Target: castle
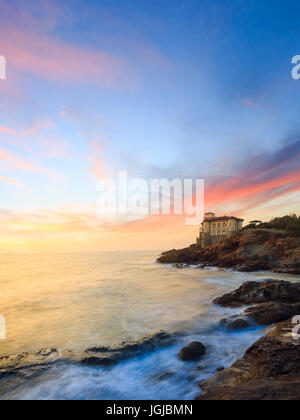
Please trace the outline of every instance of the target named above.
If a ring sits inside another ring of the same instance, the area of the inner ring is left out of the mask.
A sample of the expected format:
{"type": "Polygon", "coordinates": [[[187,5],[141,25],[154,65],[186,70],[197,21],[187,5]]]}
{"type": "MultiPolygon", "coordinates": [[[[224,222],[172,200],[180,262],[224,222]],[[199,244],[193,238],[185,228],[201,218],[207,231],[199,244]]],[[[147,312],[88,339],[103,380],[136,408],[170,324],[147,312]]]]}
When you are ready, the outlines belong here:
{"type": "Polygon", "coordinates": [[[222,216],[224,217],[218,217],[213,213],[206,213],[204,219],[203,223],[201,225],[199,238],[197,238],[197,244],[204,247],[206,246],[215,244],[226,238],[235,234],[242,230],[244,220],[236,217],[222,216]]]}

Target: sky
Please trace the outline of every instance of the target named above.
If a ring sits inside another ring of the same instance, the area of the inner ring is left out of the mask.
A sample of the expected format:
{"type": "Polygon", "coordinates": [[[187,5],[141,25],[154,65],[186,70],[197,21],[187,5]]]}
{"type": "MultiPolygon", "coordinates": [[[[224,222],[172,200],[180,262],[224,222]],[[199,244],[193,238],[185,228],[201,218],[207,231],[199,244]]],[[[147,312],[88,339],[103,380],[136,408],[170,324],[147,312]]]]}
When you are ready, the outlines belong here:
{"type": "Polygon", "coordinates": [[[173,215],[150,215],[133,219],[117,217],[113,220],[101,217],[96,210],[99,193],[97,186],[100,179],[117,177],[118,171],[126,170],[131,178],[205,179],[205,209],[221,215],[234,215],[249,220],[268,220],[273,217],[300,212],[300,127],[299,120],[300,98],[300,81],[291,77],[292,57],[300,53],[299,2],[244,0],[97,0],[0,0],[0,54],[6,58],[6,80],[0,80],[0,252],[84,251],[154,249],[159,250],[184,246],[194,242],[199,226],[186,226],[185,217],[173,215]]]}

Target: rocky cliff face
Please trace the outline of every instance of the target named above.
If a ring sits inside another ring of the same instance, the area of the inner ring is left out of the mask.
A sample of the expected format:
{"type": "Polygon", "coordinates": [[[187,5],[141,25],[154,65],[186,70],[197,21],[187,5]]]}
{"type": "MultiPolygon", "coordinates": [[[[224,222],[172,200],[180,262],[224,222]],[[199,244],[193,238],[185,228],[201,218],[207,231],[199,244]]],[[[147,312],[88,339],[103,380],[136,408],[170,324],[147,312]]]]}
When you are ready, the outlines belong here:
{"type": "Polygon", "coordinates": [[[276,272],[295,274],[300,274],[300,238],[289,237],[287,233],[267,230],[251,230],[242,232],[223,241],[215,245],[202,248],[196,244],[184,249],[164,252],[158,260],[159,263],[167,263],[202,264],[205,266],[212,266],[226,268],[234,268],[240,271],[272,270],[276,272]]]}

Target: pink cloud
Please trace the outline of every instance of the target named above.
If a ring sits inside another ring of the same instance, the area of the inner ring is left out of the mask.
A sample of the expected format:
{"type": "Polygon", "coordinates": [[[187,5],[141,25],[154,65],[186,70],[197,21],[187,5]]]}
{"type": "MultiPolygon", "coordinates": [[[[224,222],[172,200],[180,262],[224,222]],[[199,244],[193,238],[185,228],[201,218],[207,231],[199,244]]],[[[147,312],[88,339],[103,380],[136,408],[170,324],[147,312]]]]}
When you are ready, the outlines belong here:
{"type": "Polygon", "coordinates": [[[110,86],[116,84],[119,77],[122,71],[123,65],[118,59],[111,57],[106,53],[88,48],[79,47],[75,47],[60,40],[52,38],[45,34],[30,32],[15,26],[5,24],[0,26],[0,48],[1,54],[5,56],[9,67],[22,72],[56,81],[70,82],[83,81],[89,82],[91,81],[110,86]]]}
{"type": "Polygon", "coordinates": [[[0,176],[0,182],[4,182],[5,183],[21,189],[26,189],[25,185],[15,179],[7,177],[0,176]]]}
{"type": "Polygon", "coordinates": [[[53,173],[47,169],[41,167],[37,164],[35,163],[27,162],[23,160],[11,152],[4,148],[0,147],[0,156],[1,170],[14,169],[14,170],[27,171],[36,172],[49,175],[53,173]]]}

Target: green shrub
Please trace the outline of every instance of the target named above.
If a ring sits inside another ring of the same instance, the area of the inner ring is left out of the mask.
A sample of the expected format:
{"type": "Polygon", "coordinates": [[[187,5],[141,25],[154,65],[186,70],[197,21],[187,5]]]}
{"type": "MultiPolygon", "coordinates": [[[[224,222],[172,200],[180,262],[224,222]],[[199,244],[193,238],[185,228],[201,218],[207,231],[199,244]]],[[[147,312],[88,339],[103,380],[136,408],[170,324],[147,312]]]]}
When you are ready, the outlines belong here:
{"type": "Polygon", "coordinates": [[[256,226],[252,224],[250,224],[244,228],[245,230],[254,229],[270,229],[283,230],[287,231],[290,235],[295,236],[300,236],[300,217],[295,214],[294,214],[286,216],[273,218],[271,221],[262,223],[260,225],[256,226]]]}

